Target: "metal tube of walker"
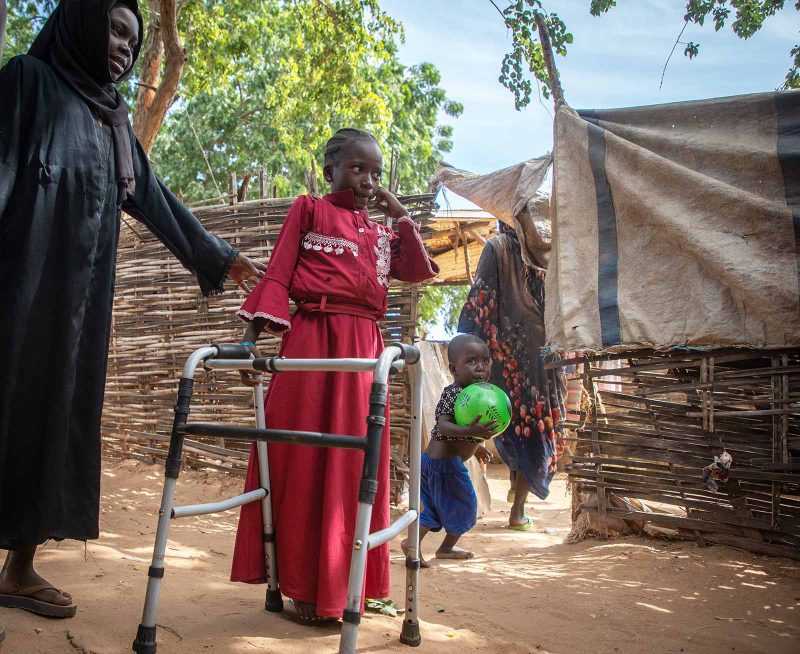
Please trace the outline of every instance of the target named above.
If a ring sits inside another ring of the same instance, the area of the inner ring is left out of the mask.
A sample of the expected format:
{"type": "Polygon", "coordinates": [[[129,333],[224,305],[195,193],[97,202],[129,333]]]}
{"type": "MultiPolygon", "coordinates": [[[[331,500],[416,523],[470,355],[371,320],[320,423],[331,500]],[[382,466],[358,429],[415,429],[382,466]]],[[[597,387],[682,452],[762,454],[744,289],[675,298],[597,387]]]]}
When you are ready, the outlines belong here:
{"type": "Polygon", "coordinates": [[[187,359],[179,385],[179,396],[176,404],[170,450],[165,471],[165,478],[151,566],[148,572],[148,581],[142,618],[133,647],[138,654],[150,654],[156,652],[155,635],[159,594],[164,568],[164,559],[167,542],[179,467],[180,452],[182,448],[183,437],[177,432],[177,427],[185,420],[191,399],[193,378],[198,365],[205,359],[217,355],[216,347],[202,347],[194,351],[187,359]]]}
{"type": "Polygon", "coordinates": [[[406,597],[405,605],[406,611],[404,617],[400,640],[405,644],[415,647],[421,644],[418,616],[418,590],[420,561],[419,542],[419,516],[421,512],[420,491],[422,431],[422,414],[423,376],[421,366],[418,362],[409,368],[411,384],[411,420],[409,462],[409,511],[417,512],[417,519],[410,526],[408,532],[408,547],[409,553],[406,559],[406,583],[405,587],[406,597]]]}
{"type": "MultiPolygon", "coordinates": [[[[265,566],[267,582],[267,592],[265,602],[265,609],[271,612],[279,612],[283,610],[283,600],[279,588],[279,580],[277,574],[277,564],[275,535],[272,512],[270,478],[267,442],[259,441],[256,446],[258,460],[260,485],[267,493],[261,502],[262,527],[264,546],[265,566]]],[[[263,382],[254,388],[254,400],[256,423],[258,429],[266,429],[263,382]]]]}
{"type": "Polygon", "coordinates": [[[388,391],[388,376],[394,360],[403,354],[399,347],[389,346],[383,350],[375,366],[371,391],[367,436],[370,442],[364,458],[364,466],[360,487],[358,508],[349,576],[346,607],[343,614],[343,623],[338,654],[354,654],[357,642],[358,628],[361,617],[361,599],[367,556],[372,509],[377,481],[377,464],[379,460],[382,434],[385,426],[385,409],[388,391]]]}

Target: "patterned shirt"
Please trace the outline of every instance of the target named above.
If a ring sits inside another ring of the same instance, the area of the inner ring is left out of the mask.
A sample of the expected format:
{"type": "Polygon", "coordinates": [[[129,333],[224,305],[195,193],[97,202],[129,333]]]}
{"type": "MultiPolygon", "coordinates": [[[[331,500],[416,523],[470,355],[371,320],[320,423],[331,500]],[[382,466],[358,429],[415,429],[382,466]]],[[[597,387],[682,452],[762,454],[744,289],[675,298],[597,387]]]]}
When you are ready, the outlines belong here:
{"type": "Polygon", "coordinates": [[[441,434],[438,427],[438,423],[440,416],[445,415],[454,416],[455,400],[463,388],[458,383],[454,383],[444,388],[435,410],[435,424],[431,432],[431,439],[439,441],[475,441],[474,437],[469,436],[447,437],[441,434]]]}

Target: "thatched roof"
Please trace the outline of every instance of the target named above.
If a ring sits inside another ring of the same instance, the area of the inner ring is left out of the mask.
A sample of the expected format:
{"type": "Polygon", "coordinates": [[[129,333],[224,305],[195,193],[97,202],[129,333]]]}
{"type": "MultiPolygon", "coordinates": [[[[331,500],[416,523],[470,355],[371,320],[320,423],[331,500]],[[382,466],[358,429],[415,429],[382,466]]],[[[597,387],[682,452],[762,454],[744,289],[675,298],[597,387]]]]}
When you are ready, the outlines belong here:
{"type": "Polygon", "coordinates": [[[497,219],[491,214],[482,210],[461,210],[439,209],[428,222],[424,237],[426,247],[440,268],[440,272],[434,283],[459,284],[471,283],[467,270],[467,256],[469,260],[470,274],[474,276],[481,253],[487,239],[496,234],[497,219]],[[468,245],[465,253],[465,240],[468,245]]]}

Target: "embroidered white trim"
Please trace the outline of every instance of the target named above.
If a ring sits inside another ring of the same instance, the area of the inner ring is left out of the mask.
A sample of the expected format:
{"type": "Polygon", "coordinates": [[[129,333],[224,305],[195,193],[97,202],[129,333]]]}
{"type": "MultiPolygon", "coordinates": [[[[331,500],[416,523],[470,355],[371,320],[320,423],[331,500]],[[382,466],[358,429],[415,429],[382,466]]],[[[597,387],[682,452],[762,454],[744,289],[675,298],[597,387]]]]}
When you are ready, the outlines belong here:
{"type": "MultiPolygon", "coordinates": [[[[236,313],[239,316],[251,321],[257,317],[263,318],[267,320],[286,327],[287,331],[292,328],[290,321],[274,316],[274,315],[263,312],[250,313],[240,308],[236,313]]],[[[268,331],[271,331],[268,327],[268,331]]]]}
{"type": "Polygon", "coordinates": [[[303,247],[307,250],[323,251],[328,254],[332,252],[337,256],[342,254],[345,248],[349,250],[354,257],[358,257],[358,245],[346,239],[319,234],[312,232],[308,232],[302,242],[303,247]]]}
{"type": "Polygon", "coordinates": [[[391,264],[391,250],[390,246],[391,236],[389,232],[378,225],[379,234],[377,244],[374,248],[376,256],[376,271],[378,282],[382,285],[388,288],[389,284],[389,276],[391,264]]]}

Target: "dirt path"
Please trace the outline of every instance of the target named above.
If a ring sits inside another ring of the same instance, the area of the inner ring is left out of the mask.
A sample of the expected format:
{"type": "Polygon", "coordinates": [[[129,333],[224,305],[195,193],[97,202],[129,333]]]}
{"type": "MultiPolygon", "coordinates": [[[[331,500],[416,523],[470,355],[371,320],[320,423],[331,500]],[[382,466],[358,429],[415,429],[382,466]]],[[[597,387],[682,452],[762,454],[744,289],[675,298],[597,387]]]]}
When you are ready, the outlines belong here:
{"type": "MultiPolygon", "coordinates": [[[[718,546],[699,551],[694,545],[634,538],[565,545],[560,543],[569,529],[569,500],[562,480],[555,483],[550,501],[531,504],[536,527],[526,534],[504,529],[508,508],[503,467],[491,466],[490,473],[494,508],[463,541],[478,557],[467,563],[433,561],[433,568],[423,571],[421,588],[422,651],[461,654],[473,652],[629,653],[800,652],[800,563],[752,555],[718,546]]],[[[81,606],[75,618],[65,621],[49,620],[0,608],[0,620],[8,632],[1,654],[112,654],[128,652],[140,617],[162,479],[162,468],[134,462],[105,464],[100,539],[87,545],[71,542],[48,546],[41,557],[40,572],[72,592],[81,606]]],[[[233,584],[227,582],[237,513],[173,522],[159,616],[159,654],[212,654],[272,652],[304,654],[336,652],[337,628],[308,629],[263,610],[264,587],[233,584]]],[[[239,491],[239,481],[191,470],[180,475],[179,503],[213,500],[239,491]]],[[[401,619],[370,615],[363,620],[358,652],[411,652],[397,641],[401,619]]],[[[398,543],[392,547],[393,597],[401,599],[404,570],[398,543]]],[[[431,555],[438,541],[432,533],[423,550],[431,555]]]]}

